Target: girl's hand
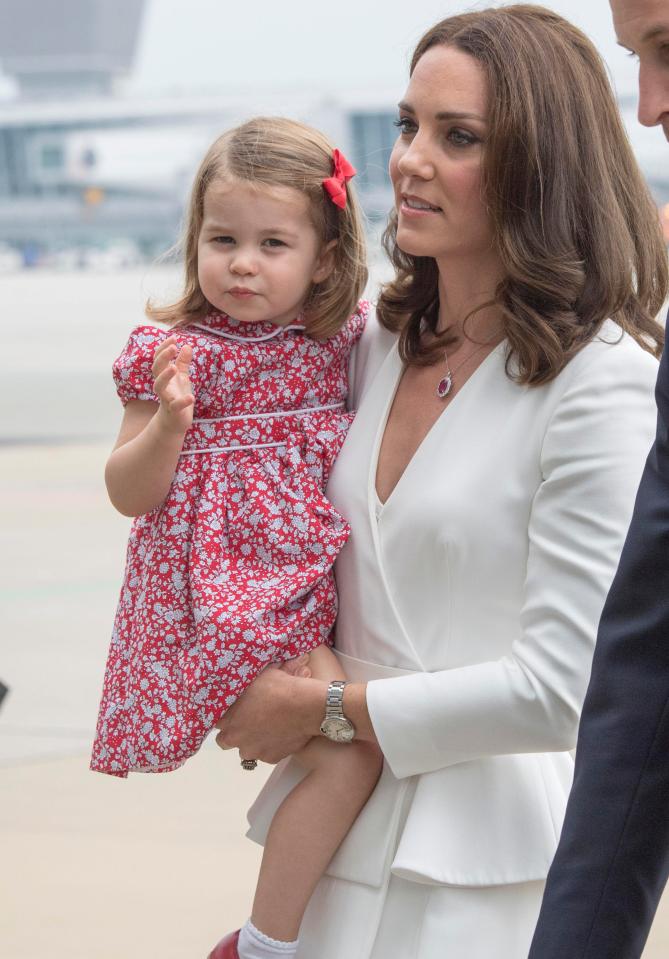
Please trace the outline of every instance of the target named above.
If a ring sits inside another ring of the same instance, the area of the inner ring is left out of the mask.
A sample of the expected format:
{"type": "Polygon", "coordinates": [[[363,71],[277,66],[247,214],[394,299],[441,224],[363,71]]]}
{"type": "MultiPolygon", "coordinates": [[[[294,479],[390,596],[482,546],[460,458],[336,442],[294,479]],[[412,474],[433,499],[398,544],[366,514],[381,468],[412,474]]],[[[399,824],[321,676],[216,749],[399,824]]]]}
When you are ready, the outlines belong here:
{"type": "Polygon", "coordinates": [[[280,667],[281,670],[291,675],[303,678],[311,678],[312,672],[309,666],[309,654],[303,654],[302,656],[292,659],[283,662],[280,667]]]}
{"type": "Polygon", "coordinates": [[[327,683],[291,676],[275,666],[267,666],[216,725],[220,731],[216,737],[217,744],[224,749],[238,748],[242,756],[273,764],[303,748],[312,736],[318,734],[319,724],[325,709],[327,683]]]}
{"type": "Polygon", "coordinates": [[[159,346],[154,355],[152,370],[154,378],[154,390],[160,401],[158,414],[164,427],[171,433],[183,434],[190,428],[193,418],[194,399],[189,374],[189,369],[193,354],[192,348],[188,345],[178,346],[176,336],[170,336],[159,346]]]}

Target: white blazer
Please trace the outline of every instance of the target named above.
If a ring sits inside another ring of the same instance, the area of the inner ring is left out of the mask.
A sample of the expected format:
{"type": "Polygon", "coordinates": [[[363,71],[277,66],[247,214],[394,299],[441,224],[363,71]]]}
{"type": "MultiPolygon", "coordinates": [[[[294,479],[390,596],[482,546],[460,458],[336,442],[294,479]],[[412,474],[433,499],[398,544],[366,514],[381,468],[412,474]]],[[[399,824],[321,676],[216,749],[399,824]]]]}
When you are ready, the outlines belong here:
{"type": "MultiPolygon", "coordinates": [[[[368,681],[367,698],[372,723],[387,762],[379,785],[331,863],[328,874],[380,887],[390,872],[417,882],[480,886],[544,879],[554,854],[571,783],[578,719],[587,684],[598,621],[621,551],[642,469],[656,429],[653,389],[658,363],[610,321],[549,385],[531,388],[517,385],[505,373],[505,343],[488,356],[446,408],[416,452],[386,503],[379,508],[374,487],[380,441],[402,369],[395,337],[371,322],[354,358],[353,397],[359,411],[332,474],[327,495],[351,524],[352,534],[336,565],[340,604],[335,645],[350,679],[368,681]]],[[[275,808],[304,773],[290,760],[279,765],[250,812],[251,837],[261,841],[275,808]]]]}

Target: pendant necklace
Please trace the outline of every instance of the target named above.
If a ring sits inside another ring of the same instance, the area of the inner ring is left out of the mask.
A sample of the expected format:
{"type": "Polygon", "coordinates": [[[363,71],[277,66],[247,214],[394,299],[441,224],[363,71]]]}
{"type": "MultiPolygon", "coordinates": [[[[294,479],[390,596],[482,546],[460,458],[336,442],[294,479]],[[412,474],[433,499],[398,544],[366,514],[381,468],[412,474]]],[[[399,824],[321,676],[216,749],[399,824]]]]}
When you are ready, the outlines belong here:
{"type": "Polygon", "coordinates": [[[479,352],[491,344],[482,344],[467,357],[451,372],[447,353],[444,351],[446,367],[446,373],[440,380],[436,389],[437,396],[441,399],[446,398],[452,390],[454,374],[466,363],[479,352]]]}

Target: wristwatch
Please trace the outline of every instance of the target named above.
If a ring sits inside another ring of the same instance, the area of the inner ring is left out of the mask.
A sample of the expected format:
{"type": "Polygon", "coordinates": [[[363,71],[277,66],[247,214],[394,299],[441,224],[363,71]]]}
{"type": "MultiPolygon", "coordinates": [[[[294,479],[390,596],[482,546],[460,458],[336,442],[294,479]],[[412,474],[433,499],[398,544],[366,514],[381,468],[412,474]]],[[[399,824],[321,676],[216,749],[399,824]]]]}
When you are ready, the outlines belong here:
{"type": "Polygon", "coordinates": [[[338,743],[349,743],[354,739],[356,730],[352,722],[343,715],[343,695],[344,689],[348,682],[336,680],[330,683],[327,691],[325,716],[320,727],[321,733],[329,739],[338,743]]]}

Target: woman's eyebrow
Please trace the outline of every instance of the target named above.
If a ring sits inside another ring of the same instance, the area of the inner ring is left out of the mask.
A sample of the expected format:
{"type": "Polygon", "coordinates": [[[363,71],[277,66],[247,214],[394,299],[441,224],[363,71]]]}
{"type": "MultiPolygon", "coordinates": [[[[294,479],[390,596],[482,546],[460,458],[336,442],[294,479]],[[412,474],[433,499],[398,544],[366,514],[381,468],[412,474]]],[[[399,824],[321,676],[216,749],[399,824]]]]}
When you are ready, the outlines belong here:
{"type": "MultiPolygon", "coordinates": [[[[481,122],[486,122],[486,118],[477,114],[464,111],[440,111],[434,115],[437,120],[475,120],[481,122]]],[[[415,115],[415,110],[406,101],[399,101],[398,108],[403,111],[415,115]]]]}
{"type": "Polygon", "coordinates": [[[437,120],[464,119],[475,120],[481,122],[486,122],[486,118],[480,115],[462,111],[440,111],[435,115],[437,120]]]}
{"type": "MultiPolygon", "coordinates": [[[[659,24],[649,28],[641,37],[639,42],[642,44],[646,43],[665,33],[669,33],[669,25],[665,24],[659,24]]],[[[617,44],[623,48],[631,52],[636,52],[621,41],[617,39],[617,44]]]]}
{"type": "Polygon", "coordinates": [[[641,43],[647,42],[666,32],[669,32],[669,25],[665,24],[658,24],[658,25],[651,27],[645,32],[641,38],[641,43]]]}

